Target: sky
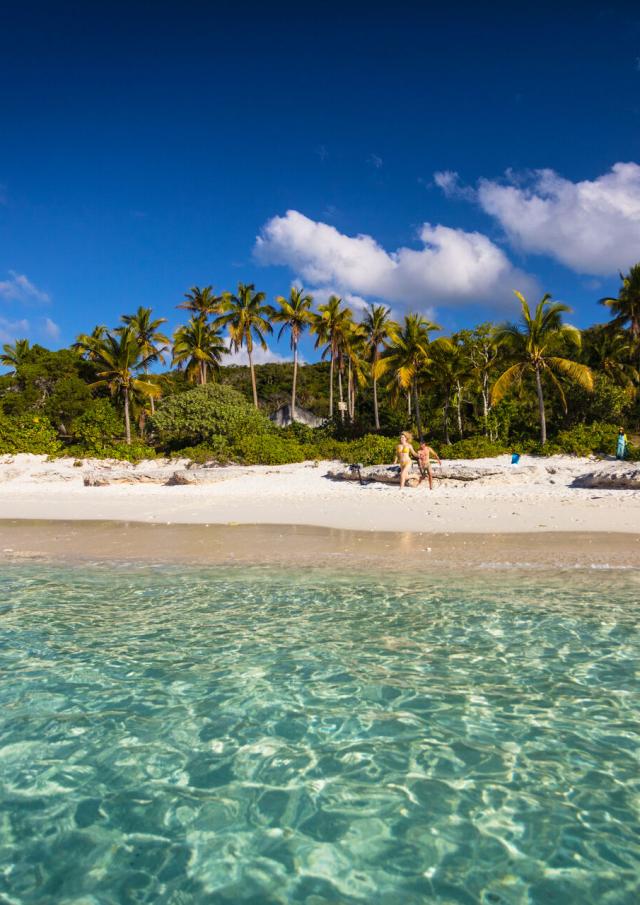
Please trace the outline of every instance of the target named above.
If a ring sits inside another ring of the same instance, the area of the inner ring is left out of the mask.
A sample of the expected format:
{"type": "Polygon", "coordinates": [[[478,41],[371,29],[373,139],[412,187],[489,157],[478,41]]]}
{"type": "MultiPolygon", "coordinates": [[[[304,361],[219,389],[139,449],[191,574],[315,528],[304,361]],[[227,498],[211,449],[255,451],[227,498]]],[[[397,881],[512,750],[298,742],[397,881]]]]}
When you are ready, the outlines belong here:
{"type": "MultiPolygon", "coordinates": [[[[56,349],[100,323],[115,326],[121,314],[148,305],[174,329],[184,315],[175,307],[193,284],[224,291],[251,281],[272,300],[298,280],[320,301],[336,291],[357,311],[370,301],[385,302],[397,316],[419,310],[449,331],[518,315],[514,288],[535,302],[545,291],[572,307],[571,321],[582,327],[607,318],[597,299],[617,291],[620,272],[640,260],[640,6],[635,2],[477,3],[349,3],[135,2],[38,2],[11,0],[3,5],[0,39],[0,343],[24,336],[56,349]]],[[[289,356],[287,341],[272,339],[266,361],[289,356]]],[[[302,353],[309,362],[318,356],[307,338],[302,353]]]]}

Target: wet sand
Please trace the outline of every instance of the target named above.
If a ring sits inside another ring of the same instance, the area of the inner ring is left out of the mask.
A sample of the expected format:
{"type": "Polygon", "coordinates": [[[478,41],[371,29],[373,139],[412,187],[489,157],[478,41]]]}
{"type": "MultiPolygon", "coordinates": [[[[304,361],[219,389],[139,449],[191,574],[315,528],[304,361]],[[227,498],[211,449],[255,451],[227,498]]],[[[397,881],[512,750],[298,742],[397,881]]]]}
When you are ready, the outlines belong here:
{"type": "Polygon", "coordinates": [[[28,561],[75,562],[139,562],[153,564],[227,564],[286,565],[306,567],[329,565],[335,568],[360,571],[370,568],[393,570],[544,568],[640,569],[640,535],[588,532],[483,534],[360,531],[293,525],[175,525],[106,521],[33,521],[21,519],[0,521],[0,563],[28,561]]]}

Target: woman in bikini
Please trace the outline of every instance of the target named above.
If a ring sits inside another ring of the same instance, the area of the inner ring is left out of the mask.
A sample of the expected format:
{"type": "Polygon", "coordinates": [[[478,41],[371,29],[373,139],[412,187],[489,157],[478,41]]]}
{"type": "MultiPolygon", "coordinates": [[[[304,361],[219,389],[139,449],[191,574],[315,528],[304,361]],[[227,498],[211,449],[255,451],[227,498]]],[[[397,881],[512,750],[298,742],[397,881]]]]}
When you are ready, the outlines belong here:
{"type": "Polygon", "coordinates": [[[396,456],[393,464],[400,464],[401,469],[400,476],[400,490],[404,489],[407,475],[411,466],[411,457],[417,458],[417,454],[412,445],[412,435],[408,432],[403,432],[400,436],[400,442],[396,449],[396,456]]]}

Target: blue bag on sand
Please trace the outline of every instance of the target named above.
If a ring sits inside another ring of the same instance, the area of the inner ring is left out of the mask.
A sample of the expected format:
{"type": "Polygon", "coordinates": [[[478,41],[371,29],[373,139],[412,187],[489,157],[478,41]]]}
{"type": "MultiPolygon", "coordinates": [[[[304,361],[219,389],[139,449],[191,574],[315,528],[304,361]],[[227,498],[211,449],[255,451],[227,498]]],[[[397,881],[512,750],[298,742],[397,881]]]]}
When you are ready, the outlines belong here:
{"type": "Polygon", "coordinates": [[[518,463],[520,459],[520,455],[516,453],[513,453],[511,459],[511,464],[518,464],[518,463]]]}

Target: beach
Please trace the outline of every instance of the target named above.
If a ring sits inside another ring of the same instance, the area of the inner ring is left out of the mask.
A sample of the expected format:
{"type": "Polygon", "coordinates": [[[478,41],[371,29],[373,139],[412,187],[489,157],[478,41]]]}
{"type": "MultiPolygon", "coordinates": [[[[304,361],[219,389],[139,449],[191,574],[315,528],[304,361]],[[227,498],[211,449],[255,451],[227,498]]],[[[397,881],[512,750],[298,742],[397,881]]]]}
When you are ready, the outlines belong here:
{"type": "Polygon", "coordinates": [[[494,474],[471,481],[438,480],[438,466],[434,466],[435,486],[431,492],[426,483],[400,491],[397,486],[373,483],[362,486],[356,481],[334,481],[326,475],[337,463],[304,463],[282,466],[232,466],[209,469],[207,483],[189,486],[166,486],[162,482],[168,473],[190,474],[185,461],[156,460],[132,466],[125,463],[66,459],[47,460],[43,455],[0,456],[0,520],[118,521],[154,524],[301,525],[353,531],[468,534],[499,534],[551,532],[613,532],[637,536],[640,526],[640,490],[589,489],[572,486],[580,476],[598,469],[617,469],[617,463],[567,456],[540,458],[523,456],[518,466],[512,466],[508,456],[465,463],[479,468],[492,466],[494,474]],[[84,486],[88,475],[122,476],[123,470],[127,484],[109,483],[105,486],[84,486]]]}

